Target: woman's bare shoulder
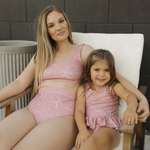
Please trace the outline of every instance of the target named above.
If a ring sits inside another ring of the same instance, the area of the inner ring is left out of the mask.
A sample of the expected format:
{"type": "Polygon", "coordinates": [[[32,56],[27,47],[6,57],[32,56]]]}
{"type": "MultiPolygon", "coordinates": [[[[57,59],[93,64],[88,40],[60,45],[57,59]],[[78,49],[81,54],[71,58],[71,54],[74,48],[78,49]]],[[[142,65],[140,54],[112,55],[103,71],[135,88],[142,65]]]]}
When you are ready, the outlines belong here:
{"type": "Polygon", "coordinates": [[[89,52],[90,52],[94,50],[94,48],[89,45],[84,45],[82,49],[84,50],[82,51],[89,52]]]}
{"type": "Polygon", "coordinates": [[[84,45],[82,49],[82,59],[85,65],[88,55],[95,49],[89,45],[84,45]]]}

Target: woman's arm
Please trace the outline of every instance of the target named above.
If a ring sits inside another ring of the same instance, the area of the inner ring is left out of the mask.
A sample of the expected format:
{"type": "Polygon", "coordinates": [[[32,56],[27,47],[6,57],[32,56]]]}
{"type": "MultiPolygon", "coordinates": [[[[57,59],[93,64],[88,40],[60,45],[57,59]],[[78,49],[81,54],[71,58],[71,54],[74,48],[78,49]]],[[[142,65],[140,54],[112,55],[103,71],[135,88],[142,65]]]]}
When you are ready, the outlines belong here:
{"type": "Polygon", "coordinates": [[[123,77],[117,72],[116,73],[117,78],[122,85],[128,90],[136,96],[139,101],[139,106],[137,110],[138,114],[139,112],[140,114],[138,117],[139,121],[143,122],[146,121],[146,120],[149,115],[149,106],[148,102],[146,98],[139,90],[135,88],[136,87],[132,85],[128,80],[123,77]]]}
{"type": "Polygon", "coordinates": [[[125,122],[125,123],[129,125],[134,123],[135,121],[136,125],[138,121],[138,117],[136,111],[138,106],[138,102],[136,98],[132,93],[127,90],[119,83],[117,83],[113,88],[113,89],[117,95],[127,102],[127,108],[123,115],[123,119],[125,122]]]}
{"type": "Polygon", "coordinates": [[[1,101],[5,99],[14,95],[16,95],[21,92],[25,90],[30,84],[33,80],[34,79],[35,67],[34,60],[34,56],[33,56],[30,62],[18,78],[9,84],[4,88],[0,91],[0,101],[1,101]]]}
{"type": "Polygon", "coordinates": [[[78,149],[82,144],[90,135],[90,134],[86,126],[85,121],[85,96],[83,92],[84,90],[82,86],[81,85],[78,89],[77,93],[77,97],[75,111],[75,119],[79,132],[79,134],[77,136],[75,145],[78,149]]]}

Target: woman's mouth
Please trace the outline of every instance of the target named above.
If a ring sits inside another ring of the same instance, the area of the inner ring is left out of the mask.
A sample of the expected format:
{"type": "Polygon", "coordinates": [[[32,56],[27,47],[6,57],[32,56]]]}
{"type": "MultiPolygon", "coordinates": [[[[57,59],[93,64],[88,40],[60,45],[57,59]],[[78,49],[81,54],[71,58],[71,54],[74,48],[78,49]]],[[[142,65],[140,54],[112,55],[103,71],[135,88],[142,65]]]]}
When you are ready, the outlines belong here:
{"type": "Polygon", "coordinates": [[[66,32],[64,31],[61,32],[56,35],[59,36],[60,36],[64,34],[66,32]]]}

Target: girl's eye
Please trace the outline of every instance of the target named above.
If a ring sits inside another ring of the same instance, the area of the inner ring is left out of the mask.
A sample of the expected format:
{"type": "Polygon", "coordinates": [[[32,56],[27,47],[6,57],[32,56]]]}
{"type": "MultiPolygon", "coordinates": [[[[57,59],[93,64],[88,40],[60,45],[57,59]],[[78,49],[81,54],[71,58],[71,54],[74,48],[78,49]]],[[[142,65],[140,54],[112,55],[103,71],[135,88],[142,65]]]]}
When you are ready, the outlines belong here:
{"type": "Polygon", "coordinates": [[[60,20],[60,23],[64,22],[64,20],[60,20]]]}
{"type": "Polygon", "coordinates": [[[95,71],[99,71],[99,69],[95,69],[95,71]]]}
{"type": "Polygon", "coordinates": [[[109,72],[108,68],[107,70],[106,68],[105,72],[109,72]]]}

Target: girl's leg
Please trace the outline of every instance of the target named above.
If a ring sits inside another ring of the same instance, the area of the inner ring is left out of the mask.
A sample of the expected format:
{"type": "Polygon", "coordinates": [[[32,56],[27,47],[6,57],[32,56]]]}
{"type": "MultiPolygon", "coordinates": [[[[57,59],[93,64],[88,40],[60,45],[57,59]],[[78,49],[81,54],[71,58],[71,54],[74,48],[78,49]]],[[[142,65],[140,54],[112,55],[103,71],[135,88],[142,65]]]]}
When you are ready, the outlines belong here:
{"type": "Polygon", "coordinates": [[[0,123],[0,150],[9,150],[19,141],[33,128],[36,126],[36,122],[35,122],[34,118],[30,112],[27,108],[23,108],[11,114],[7,117],[1,122],[0,123]]]}
{"type": "Polygon", "coordinates": [[[91,135],[83,144],[80,149],[81,150],[101,150],[99,149],[106,150],[110,150],[118,146],[120,138],[120,136],[118,132],[119,131],[114,130],[116,129],[106,128],[102,128],[100,129],[91,135]]]}
{"type": "Polygon", "coordinates": [[[67,117],[61,117],[50,119],[41,123],[38,125],[23,138],[13,149],[14,150],[68,150],[74,145],[76,136],[78,131],[76,126],[75,123],[74,117],[70,116],[65,116],[67,117]]]}

